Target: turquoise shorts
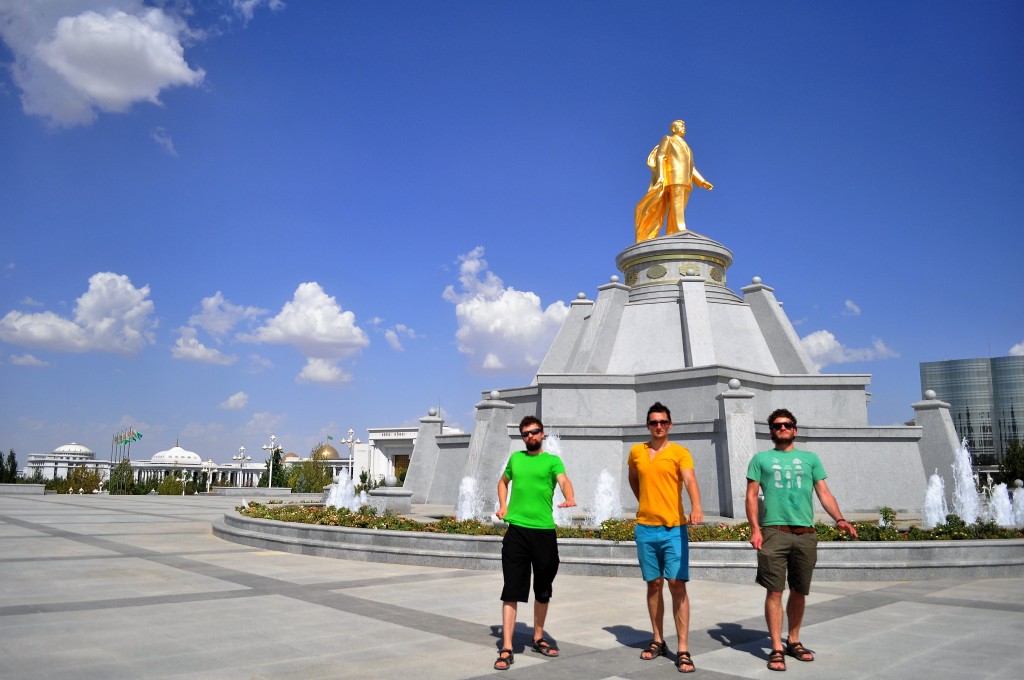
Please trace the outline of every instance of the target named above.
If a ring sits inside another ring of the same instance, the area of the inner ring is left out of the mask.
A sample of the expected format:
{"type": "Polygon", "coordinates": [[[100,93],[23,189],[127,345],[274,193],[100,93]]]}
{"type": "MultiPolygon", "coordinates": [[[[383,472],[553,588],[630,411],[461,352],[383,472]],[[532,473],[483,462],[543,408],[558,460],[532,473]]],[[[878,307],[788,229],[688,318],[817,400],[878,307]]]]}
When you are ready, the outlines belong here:
{"type": "Polygon", "coordinates": [[[689,581],[688,534],[686,525],[673,527],[655,526],[637,524],[635,528],[635,538],[639,562],[644,580],[650,582],[662,577],[669,579],[689,581]]]}

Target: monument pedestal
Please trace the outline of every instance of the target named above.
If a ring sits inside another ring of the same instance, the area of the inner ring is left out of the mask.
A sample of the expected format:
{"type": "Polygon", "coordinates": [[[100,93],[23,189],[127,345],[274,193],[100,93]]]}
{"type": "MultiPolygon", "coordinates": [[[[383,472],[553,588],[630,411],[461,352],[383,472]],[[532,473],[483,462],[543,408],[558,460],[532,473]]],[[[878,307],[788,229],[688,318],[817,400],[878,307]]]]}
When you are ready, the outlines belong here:
{"type": "MultiPolygon", "coordinates": [[[[829,474],[829,485],[847,512],[873,512],[885,504],[899,511],[918,511],[927,479],[921,459],[932,460],[930,452],[957,448],[938,419],[919,418],[930,433],[923,438],[921,427],[867,425],[868,375],[819,374],[772,289],[756,278],[738,294],[727,288],[727,270],[734,258],[727,246],[689,230],[627,246],[615,259],[624,279],[613,276],[592,301],[579,294],[530,386],[493,391],[479,405],[472,437],[440,435],[424,439],[424,456],[437,462],[431,478],[476,479],[480,489],[493,493],[496,472],[510,453],[522,447],[514,425],[527,414],[542,418],[548,433],[559,435],[563,459],[584,514],[593,507],[603,470],[616,477],[621,507],[636,507],[625,473],[630,447],[650,438],[644,423],[648,407],[657,400],[671,408],[675,425],[670,438],[691,450],[705,512],[730,517],[743,517],[746,467],[754,452],[773,448],[765,420],[775,408],[789,408],[800,420],[800,447],[819,454],[829,474]]],[[[459,497],[454,483],[443,493],[432,483],[423,502],[454,505],[459,497]]],[[[407,483],[418,490],[423,482],[414,478],[412,465],[407,483]]],[[[414,461],[421,448],[417,439],[414,461]]]]}

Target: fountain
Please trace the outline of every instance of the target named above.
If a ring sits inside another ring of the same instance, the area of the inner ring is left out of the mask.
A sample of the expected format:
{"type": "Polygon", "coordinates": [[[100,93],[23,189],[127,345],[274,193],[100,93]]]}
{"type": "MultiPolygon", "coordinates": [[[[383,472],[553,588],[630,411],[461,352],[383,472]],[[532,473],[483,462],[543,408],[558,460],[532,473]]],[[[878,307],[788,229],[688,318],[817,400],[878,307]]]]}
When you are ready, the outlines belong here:
{"type": "Polygon", "coordinates": [[[1006,483],[1000,483],[990,488],[988,502],[988,506],[987,519],[1002,527],[1013,527],[1015,523],[1014,520],[1011,502],[1006,483]]]}
{"type": "Polygon", "coordinates": [[[1015,488],[1012,497],[1012,508],[1014,524],[1019,527],[1024,527],[1024,482],[1018,479],[1014,481],[1015,488]]]}
{"type": "Polygon", "coordinates": [[[966,524],[973,524],[980,517],[980,503],[976,480],[972,471],[966,437],[964,438],[956,452],[952,466],[954,477],[953,510],[966,524]]]}
{"type": "Polygon", "coordinates": [[[923,526],[927,530],[945,523],[948,510],[945,498],[945,486],[944,481],[938,474],[937,470],[929,478],[922,512],[923,526]]]}
{"type": "Polygon", "coordinates": [[[346,471],[340,471],[332,476],[332,483],[328,488],[325,504],[327,507],[346,508],[352,512],[356,512],[369,502],[365,491],[356,494],[355,485],[351,476],[346,471]]]}
{"type": "Polygon", "coordinates": [[[485,514],[483,508],[483,500],[479,493],[477,480],[471,477],[464,477],[460,484],[458,500],[456,507],[456,519],[460,521],[464,521],[472,519],[483,519],[485,514]]]}
{"type": "Polygon", "coordinates": [[[588,515],[588,524],[598,527],[606,520],[618,517],[623,513],[618,494],[618,482],[608,469],[601,469],[598,479],[593,508],[588,515]]]}

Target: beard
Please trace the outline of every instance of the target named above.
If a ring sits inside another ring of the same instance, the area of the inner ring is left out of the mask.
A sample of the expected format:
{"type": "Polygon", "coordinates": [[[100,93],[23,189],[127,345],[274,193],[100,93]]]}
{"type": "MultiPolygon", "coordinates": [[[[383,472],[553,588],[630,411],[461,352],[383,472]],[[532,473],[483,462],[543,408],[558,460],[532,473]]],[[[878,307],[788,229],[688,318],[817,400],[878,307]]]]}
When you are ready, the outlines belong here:
{"type": "Polygon", "coordinates": [[[543,443],[543,439],[535,441],[527,442],[526,445],[526,450],[531,453],[537,452],[541,450],[543,443]]]}

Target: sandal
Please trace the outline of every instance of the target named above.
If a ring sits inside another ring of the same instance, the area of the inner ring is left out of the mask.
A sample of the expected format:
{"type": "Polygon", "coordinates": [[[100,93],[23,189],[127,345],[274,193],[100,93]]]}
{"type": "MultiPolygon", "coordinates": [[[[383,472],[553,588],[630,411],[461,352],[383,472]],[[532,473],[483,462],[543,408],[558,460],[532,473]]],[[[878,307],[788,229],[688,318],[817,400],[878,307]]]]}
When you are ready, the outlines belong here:
{"type": "Polygon", "coordinates": [[[786,667],[785,654],[783,650],[772,650],[768,658],[767,666],[770,671],[785,671],[786,667]],[[773,665],[777,666],[781,663],[781,667],[773,667],[773,665]]]}
{"type": "Polygon", "coordinates": [[[652,642],[641,652],[640,657],[643,660],[651,660],[657,657],[665,654],[666,650],[665,641],[652,641],[652,642]]]}
{"type": "Polygon", "coordinates": [[[548,641],[542,638],[534,640],[532,646],[532,650],[548,657],[557,657],[559,653],[558,649],[553,647],[548,641]]]}
{"type": "Polygon", "coordinates": [[[678,672],[683,673],[690,673],[695,672],[695,666],[688,651],[681,651],[677,653],[676,666],[678,672]]]}
{"type": "Polygon", "coordinates": [[[789,642],[787,639],[786,649],[786,653],[803,662],[809,662],[814,661],[814,656],[812,652],[804,647],[799,641],[795,642],[789,642]]]}
{"type": "Polygon", "coordinates": [[[514,653],[510,648],[500,649],[498,657],[494,664],[494,669],[502,671],[504,670],[508,670],[514,662],[514,653]]]}

